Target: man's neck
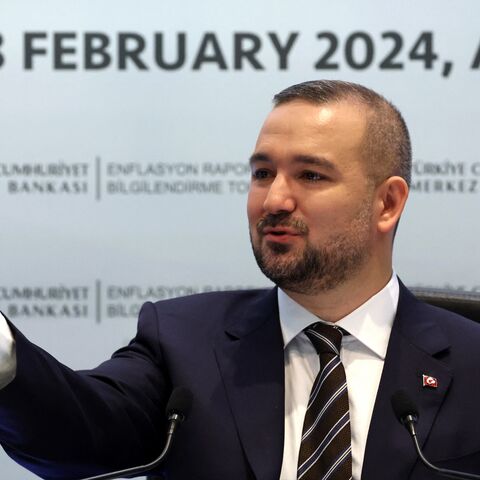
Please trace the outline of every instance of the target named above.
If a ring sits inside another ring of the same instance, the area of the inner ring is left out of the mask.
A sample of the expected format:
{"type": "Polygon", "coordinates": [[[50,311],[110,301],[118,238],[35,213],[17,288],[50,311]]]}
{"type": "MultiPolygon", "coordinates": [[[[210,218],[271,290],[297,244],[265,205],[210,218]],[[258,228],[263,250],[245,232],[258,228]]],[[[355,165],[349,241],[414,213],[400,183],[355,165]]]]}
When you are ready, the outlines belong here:
{"type": "Polygon", "coordinates": [[[380,275],[374,275],[360,276],[351,279],[345,282],[333,289],[312,294],[309,295],[285,290],[285,293],[302,306],[323,320],[331,322],[336,322],[355,310],[370,298],[384,288],[391,278],[392,272],[391,267],[380,275]]]}

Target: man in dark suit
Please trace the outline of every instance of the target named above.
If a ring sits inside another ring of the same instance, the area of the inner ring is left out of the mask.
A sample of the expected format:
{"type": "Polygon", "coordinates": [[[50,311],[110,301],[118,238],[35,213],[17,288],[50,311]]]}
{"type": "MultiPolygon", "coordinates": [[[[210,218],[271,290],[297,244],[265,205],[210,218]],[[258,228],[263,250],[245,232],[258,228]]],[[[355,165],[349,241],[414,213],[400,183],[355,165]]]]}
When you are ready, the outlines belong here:
{"type": "Polygon", "coordinates": [[[322,80],[289,87],[274,98],[275,107],[264,123],[251,158],[252,179],[247,208],[253,249],[260,268],[279,287],[272,290],[204,294],[143,306],[135,339],[94,371],[73,372],[30,343],[10,324],[17,363],[0,394],[0,439],[7,452],[18,461],[45,478],[75,478],[143,463],[154,457],[162,442],[165,424],[163,410],[171,390],[178,385],[189,387],[194,399],[191,415],[179,431],[172,453],[159,473],[170,479],[225,479],[294,480],[305,443],[304,418],[314,401],[315,378],[324,367],[307,333],[310,325],[321,323],[327,328],[340,327],[343,334],[338,364],[348,387],[348,446],[342,455],[342,472],[333,470],[335,480],[429,479],[435,477],[418,464],[409,436],[391,412],[390,397],[398,388],[408,391],[420,409],[419,438],[430,457],[445,466],[480,472],[479,422],[473,417],[480,395],[475,378],[480,330],[475,323],[416,301],[392,271],[392,253],[395,230],[407,198],[411,164],[410,144],[405,123],[397,110],[378,94],[356,84],[322,80]]]}

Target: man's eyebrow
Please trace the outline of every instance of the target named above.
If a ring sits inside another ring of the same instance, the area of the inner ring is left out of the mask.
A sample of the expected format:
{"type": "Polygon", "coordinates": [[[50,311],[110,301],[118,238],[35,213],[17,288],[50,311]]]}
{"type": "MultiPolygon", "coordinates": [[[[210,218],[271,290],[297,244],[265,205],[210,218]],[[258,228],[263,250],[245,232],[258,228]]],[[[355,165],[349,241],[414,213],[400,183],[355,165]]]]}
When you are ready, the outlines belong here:
{"type": "Polygon", "coordinates": [[[308,165],[316,166],[325,168],[329,170],[336,170],[335,164],[330,161],[324,157],[317,156],[303,155],[299,155],[294,158],[294,162],[297,163],[308,165]]]}
{"type": "Polygon", "coordinates": [[[253,154],[252,154],[249,160],[249,164],[252,165],[256,162],[271,162],[271,160],[268,156],[268,155],[261,153],[255,153],[253,154]]]}
{"type": "MultiPolygon", "coordinates": [[[[294,157],[293,162],[306,165],[315,166],[321,167],[330,170],[336,170],[335,164],[330,161],[324,157],[309,155],[298,155],[294,157]]],[[[270,157],[266,154],[259,152],[255,153],[251,156],[249,161],[250,165],[254,164],[256,162],[266,162],[271,163],[272,161],[270,157]]]]}

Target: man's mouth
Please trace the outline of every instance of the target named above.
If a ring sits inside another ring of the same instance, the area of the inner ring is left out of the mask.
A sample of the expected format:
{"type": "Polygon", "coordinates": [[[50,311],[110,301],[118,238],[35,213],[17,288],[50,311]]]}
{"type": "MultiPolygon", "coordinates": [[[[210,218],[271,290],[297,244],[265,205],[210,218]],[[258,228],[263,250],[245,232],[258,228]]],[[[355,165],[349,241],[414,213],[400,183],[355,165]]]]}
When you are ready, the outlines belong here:
{"type": "Polygon", "coordinates": [[[309,230],[306,224],[301,220],[293,218],[285,218],[285,215],[269,215],[260,219],[256,226],[256,229],[260,239],[264,240],[270,243],[278,243],[289,244],[295,242],[308,235],[309,230]]]}
{"type": "Polygon", "coordinates": [[[276,227],[266,227],[262,230],[262,234],[265,240],[269,241],[278,242],[288,242],[293,240],[297,237],[301,237],[301,233],[297,230],[289,227],[284,227],[278,226],[276,227]]]}

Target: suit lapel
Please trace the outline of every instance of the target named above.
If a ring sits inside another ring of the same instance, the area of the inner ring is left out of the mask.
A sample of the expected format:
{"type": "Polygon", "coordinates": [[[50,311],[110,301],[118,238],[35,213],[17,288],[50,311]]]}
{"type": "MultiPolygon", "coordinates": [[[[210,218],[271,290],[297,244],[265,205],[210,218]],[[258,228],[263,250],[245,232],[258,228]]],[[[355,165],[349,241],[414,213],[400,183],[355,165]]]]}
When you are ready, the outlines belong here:
{"type": "Polygon", "coordinates": [[[404,286],[400,283],[400,295],[396,318],[392,329],[383,370],[368,435],[362,473],[362,479],[388,478],[392,480],[404,480],[408,478],[417,460],[417,456],[412,442],[406,430],[395,417],[391,405],[391,396],[399,389],[405,390],[417,406],[419,413],[417,428],[420,444],[424,445],[428,439],[429,433],[438,411],[447,393],[453,375],[446,364],[448,356],[449,342],[442,330],[435,324],[430,307],[417,301],[404,286]],[[433,389],[422,387],[422,374],[430,375],[438,380],[438,388],[433,389]],[[442,361],[438,360],[441,354],[442,361]]]}
{"type": "Polygon", "coordinates": [[[242,316],[231,318],[224,332],[217,340],[215,346],[215,353],[233,415],[236,423],[240,439],[250,466],[258,480],[273,480],[279,478],[283,454],[284,428],[284,368],[283,341],[278,316],[277,290],[275,289],[256,298],[242,310],[242,316]]]}

